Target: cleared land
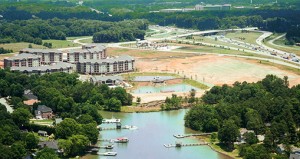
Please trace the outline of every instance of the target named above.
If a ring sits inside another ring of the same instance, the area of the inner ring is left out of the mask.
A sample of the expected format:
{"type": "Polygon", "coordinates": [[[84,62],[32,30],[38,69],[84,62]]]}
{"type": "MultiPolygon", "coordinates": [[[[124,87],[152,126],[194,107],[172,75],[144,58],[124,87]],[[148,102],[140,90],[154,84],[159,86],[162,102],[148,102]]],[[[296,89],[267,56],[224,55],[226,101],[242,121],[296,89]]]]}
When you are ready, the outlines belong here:
{"type": "Polygon", "coordinates": [[[48,43],[52,43],[52,48],[60,48],[75,47],[80,45],[76,44],[71,41],[63,40],[43,40],[43,43],[47,42],[48,43]]]}
{"type": "MultiPolygon", "coordinates": [[[[262,79],[269,74],[273,74],[282,78],[285,76],[289,76],[290,86],[295,85],[300,83],[300,71],[297,69],[291,69],[291,68],[279,65],[275,65],[270,62],[248,59],[215,55],[202,55],[182,53],[160,52],[140,50],[110,48],[107,51],[115,55],[128,54],[136,58],[136,67],[139,72],[147,72],[170,73],[179,72],[179,76],[193,77],[193,79],[211,86],[214,85],[232,84],[237,81],[241,82],[245,81],[250,82],[256,82],[262,79]]],[[[154,100],[164,100],[167,96],[171,96],[172,93],[157,93],[155,94],[134,94],[135,97],[141,97],[143,103],[154,100]]],[[[197,96],[201,96],[205,91],[197,91],[197,96]]],[[[181,93],[180,95],[188,95],[188,93],[181,93]]]]}

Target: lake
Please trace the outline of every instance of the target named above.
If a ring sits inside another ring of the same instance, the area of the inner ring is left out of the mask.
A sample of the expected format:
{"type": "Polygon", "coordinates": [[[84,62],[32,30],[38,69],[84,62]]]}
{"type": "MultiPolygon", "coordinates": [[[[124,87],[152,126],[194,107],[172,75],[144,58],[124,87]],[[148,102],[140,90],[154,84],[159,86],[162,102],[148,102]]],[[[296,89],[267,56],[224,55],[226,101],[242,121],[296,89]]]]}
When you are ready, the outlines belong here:
{"type": "MultiPolygon", "coordinates": [[[[113,139],[121,137],[128,137],[129,142],[124,144],[114,144],[114,149],[108,151],[113,151],[118,153],[116,157],[108,156],[88,155],[84,158],[93,159],[108,159],[112,158],[119,159],[227,159],[229,158],[216,152],[207,146],[200,146],[176,148],[165,148],[163,144],[174,144],[178,139],[172,136],[175,134],[181,134],[198,133],[190,129],[184,127],[184,115],[189,110],[179,110],[177,111],[169,111],[145,113],[118,113],[102,112],[103,118],[111,118],[112,114],[116,118],[120,118],[123,126],[126,125],[133,125],[139,128],[135,130],[129,130],[125,129],[119,130],[108,130],[100,131],[100,139],[113,139]]],[[[184,143],[197,143],[199,140],[193,138],[187,138],[183,139],[179,139],[184,143]]],[[[102,124],[101,127],[115,127],[115,124],[102,124]]],[[[107,142],[103,142],[99,145],[104,145],[108,144],[107,142]]],[[[105,149],[100,149],[100,152],[105,152],[105,149]]]]}

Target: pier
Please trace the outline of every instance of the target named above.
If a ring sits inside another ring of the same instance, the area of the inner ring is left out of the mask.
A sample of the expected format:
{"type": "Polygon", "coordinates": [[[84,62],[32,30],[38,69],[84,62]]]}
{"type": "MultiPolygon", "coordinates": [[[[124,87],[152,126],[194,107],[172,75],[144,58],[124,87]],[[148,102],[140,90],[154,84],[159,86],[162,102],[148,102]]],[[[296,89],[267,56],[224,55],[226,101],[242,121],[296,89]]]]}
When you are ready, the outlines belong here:
{"type": "Polygon", "coordinates": [[[199,134],[193,134],[179,135],[172,135],[176,138],[183,138],[195,136],[205,136],[213,134],[211,133],[203,133],[199,134]]]}
{"type": "Polygon", "coordinates": [[[127,126],[129,125],[122,126],[119,124],[117,125],[116,126],[116,127],[103,128],[101,127],[97,128],[101,131],[106,130],[115,130],[126,129],[131,130],[135,130],[138,128],[135,126],[127,126]]]}
{"type": "Polygon", "coordinates": [[[193,143],[187,143],[185,144],[178,142],[175,144],[165,144],[163,145],[167,148],[178,147],[178,148],[182,147],[195,146],[199,146],[208,145],[208,143],[207,142],[193,143]]]}

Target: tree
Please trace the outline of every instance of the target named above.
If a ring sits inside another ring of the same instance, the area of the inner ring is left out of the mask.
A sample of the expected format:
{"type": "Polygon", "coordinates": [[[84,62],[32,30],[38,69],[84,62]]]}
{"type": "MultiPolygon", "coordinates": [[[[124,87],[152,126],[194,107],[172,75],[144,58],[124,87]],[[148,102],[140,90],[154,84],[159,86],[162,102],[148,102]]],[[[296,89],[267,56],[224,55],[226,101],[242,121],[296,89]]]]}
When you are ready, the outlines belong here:
{"type": "Polygon", "coordinates": [[[82,127],[82,132],[81,130],[82,135],[86,136],[87,138],[88,136],[89,141],[90,141],[94,144],[96,143],[98,138],[99,133],[99,129],[98,131],[97,126],[95,122],[94,122],[87,124],[83,124],[82,127]]]}
{"type": "Polygon", "coordinates": [[[93,117],[88,114],[84,114],[82,115],[77,119],[78,123],[83,124],[87,124],[95,122],[93,118],[93,117]]]}
{"type": "Polygon", "coordinates": [[[244,135],[246,143],[250,145],[256,144],[258,141],[257,137],[256,137],[255,133],[251,132],[246,132],[244,135]]]}
{"type": "Polygon", "coordinates": [[[263,127],[263,123],[260,115],[256,110],[250,109],[249,109],[245,115],[246,119],[246,125],[247,129],[252,130],[254,130],[256,134],[260,131],[261,131],[263,127]]]}
{"type": "Polygon", "coordinates": [[[86,148],[90,142],[86,136],[82,135],[73,135],[66,140],[62,139],[58,142],[60,148],[64,149],[64,155],[67,156],[74,156],[82,154],[86,153],[85,152],[86,148]]]}
{"type": "Polygon", "coordinates": [[[56,138],[65,139],[66,139],[71,136],[76,134],[80,134],[79,133],[81,129],[80,125],[73,119],[69,118],[64,119],[61,123],[59,123],[56,127],[56,138]]]}
{"type": "Polygon", "coordinates": [[[122,105],[120,101],[120,100],[117,99],[113,97],[114,98],[110,98],[106,103],[105,106],[105,110],[114,111],[118,112],[121,111],[121,107],[122,105]]]}
{"type": "Polygon", "coordinates": [[[13,156],[13,158],[23,158],[26,154],[26,150],[24,144],[20,142],[15,142],[17,143],[12,144],[11,149],[13,156]]]}
{"type": "Polygon", "coordinates": [[[37,154],[35,158],[36,159],[59,159],[59,158],[55,151],[52,149],[45,147],[47,148],[43,148],[41,151],[37,152],[37,154]]]}
{"type": "Polygon", "coordinates": [[[34,133],[28,133],[25,138],[25,140],[26,148],[30,150],[37,148],[39,140],[38,137],[36,137],[34,133]]]}
{"type": "Polygon", "coordinates": [[[27,109],[23,108],[19,108],[15,110],[12,114],[12,118],[15,123],[20,127],[28,124],[29,123],[29,119],[33,116],[31,114],[27,109]]]}
{"type": "Polygon", "coordinates": [[[218,139],[219,139],[221,143],[226,144],[228,146],[229,150],[232,150],[233,148],[233,144],[236,140],[239,135],[239,131],[238,128],[233,120],[225,120],[221,128],[219,129],[218,134],[218,139]]]}

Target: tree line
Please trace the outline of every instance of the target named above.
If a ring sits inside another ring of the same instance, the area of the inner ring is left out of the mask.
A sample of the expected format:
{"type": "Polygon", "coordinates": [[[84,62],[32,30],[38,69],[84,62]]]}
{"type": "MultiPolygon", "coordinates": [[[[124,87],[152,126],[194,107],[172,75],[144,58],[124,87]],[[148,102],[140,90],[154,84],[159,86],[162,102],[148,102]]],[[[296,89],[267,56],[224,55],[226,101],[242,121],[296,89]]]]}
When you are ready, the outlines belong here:
{"type": "Polygon", "coordinates": [[[71,19],[66,20],[55,18],[54,19],[44,20],[39,19],[21,20],[16,20],[11,22],[5,21],[1,21],[2,23],[0,27],[0,43],[27,42],[33,43],[41,45],[43,40],[48,39],[65,40],[67,36],[91,36],[95,34],[95,42],[100,42],[104,40],[107,42],[112,42],[115,40],[125,41],[126,40],[132,40],[136,38],[144,39],[145,31],[148,27],[148,22],[145,20],[129,20],[117,22],[108,22],[93,20],[71,19]],[[104,34],[107,36],[98,39],[98,35],[102,35],[104,34]],[[117,36],[114,36],[108,33],[113,33],[117,36]]]}
{"type": "Polygon", "coordinates": [[[265,158],[270,158],[270,153],[276,150],[277,144],[284,144],[289,147],[289,146],[294,145],[299,146],[300,133],[297,129],[300,125],[300,98],[299,93],[300,89],[300,85],[289,88],[288,78],[286,76],[282,79],[272,75],[267,75],[264,79],[256,83],[236,82],[231,86],[226,85],[220,86],[215,86],[209,91],[205,93],[201,99],[203,103],[192,108],[185,116],[185,126],[192,128],[192,129],[204,132],[218,132],[218,138],[221,143],[232,149],[233,149],[233,144],[239,135],[238,128],[246,128],[254,131],[254,135],[265,135],[264,144],[259,146],[254,144],[258,142],[256,141],[249,142],[246,146],[240,148],[240,155],[246,159],[247,154],[245,148],[252,152],[252,151],[258,150],[263,146],[262,156],[268,156],[265,158]]]}

